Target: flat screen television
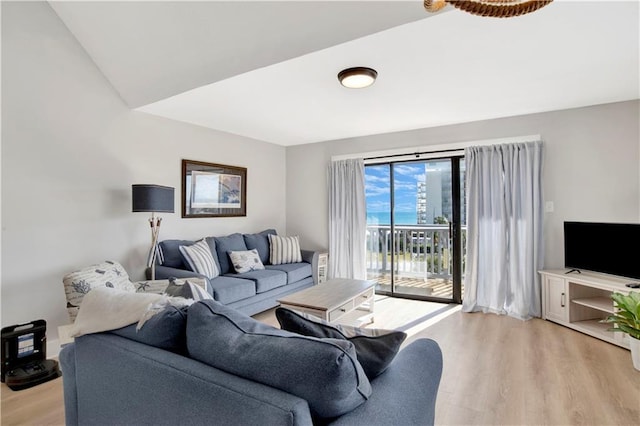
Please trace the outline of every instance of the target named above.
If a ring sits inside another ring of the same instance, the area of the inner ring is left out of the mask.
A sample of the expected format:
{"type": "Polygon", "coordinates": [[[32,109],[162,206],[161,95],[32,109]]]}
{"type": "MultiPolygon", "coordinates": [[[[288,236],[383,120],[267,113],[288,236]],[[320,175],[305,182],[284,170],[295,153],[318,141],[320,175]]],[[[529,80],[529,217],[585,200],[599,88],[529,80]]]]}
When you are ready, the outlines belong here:
{"type": "Polygon", "coordinates": [[[564,245],[565,267],[570,269],[585,270],[604,273],[636,279],[640,279],[640,224],[577,222],[564,222],[564,245]]]}

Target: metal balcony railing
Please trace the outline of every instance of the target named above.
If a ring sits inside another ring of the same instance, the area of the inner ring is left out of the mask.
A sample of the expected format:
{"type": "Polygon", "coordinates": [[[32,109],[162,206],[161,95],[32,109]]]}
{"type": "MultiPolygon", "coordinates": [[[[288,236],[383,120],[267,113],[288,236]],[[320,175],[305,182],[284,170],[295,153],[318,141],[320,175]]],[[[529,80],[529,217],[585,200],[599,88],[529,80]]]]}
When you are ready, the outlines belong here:
{"type": "MultiPolygon", "coordinates": [[[[452,271],[452,247],[449,235],[449,225],[396,225],[394,229],[393,248],[392,246],[391,225],[367,225],[367,270],[370,275],[378,275],[391,274],[391,252],[395,253],[393,265],[395,275],[413,278],[438,278],[451,279],[452,271]]],[[[463,272],[465,255],[466,226],[462,226],[463,256],[463,272]]]]}

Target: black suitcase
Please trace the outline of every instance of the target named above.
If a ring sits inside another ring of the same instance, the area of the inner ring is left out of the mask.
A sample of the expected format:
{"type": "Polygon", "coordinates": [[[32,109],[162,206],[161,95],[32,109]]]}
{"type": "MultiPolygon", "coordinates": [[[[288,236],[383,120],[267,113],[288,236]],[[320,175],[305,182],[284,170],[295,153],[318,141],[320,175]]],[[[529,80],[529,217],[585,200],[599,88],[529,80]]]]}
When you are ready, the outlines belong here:
{"type": "Polygon", "coordinates": [[[25,389],[56,378],[61,375],[57,360],[46,360],[46,321],[41,319],[24,324],[20,324],[2,328],[1,333],[1,381],[13,390],[25,389]]]}

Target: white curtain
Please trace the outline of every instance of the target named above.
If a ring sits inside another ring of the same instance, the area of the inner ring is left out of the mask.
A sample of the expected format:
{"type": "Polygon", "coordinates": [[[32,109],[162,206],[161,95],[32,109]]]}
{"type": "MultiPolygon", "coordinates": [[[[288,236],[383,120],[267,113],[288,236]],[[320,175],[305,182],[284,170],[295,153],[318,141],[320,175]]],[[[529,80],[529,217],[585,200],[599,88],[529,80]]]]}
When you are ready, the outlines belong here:
{"type": "Polygon", "coordinates": [[[543,260],[543,210],[542,177],[543,145],[541,141],[522,143],[466,148],[465,152],[467,195],[467,255],[464,285],[463,311],[468,312],[480,311],[504,314],[521,319],[541,316],[541,298],[540,281],[537,271],[541,269],[543,260]]]}
{"type": "Polygon", "coordinates": [[[366,241],[366,212],[364,162],[362,159],[350,159],[331,162],[329,170],[329,267],[328,274],[329,278],[343,278],[366,279],[365,251],[366,241]]]}

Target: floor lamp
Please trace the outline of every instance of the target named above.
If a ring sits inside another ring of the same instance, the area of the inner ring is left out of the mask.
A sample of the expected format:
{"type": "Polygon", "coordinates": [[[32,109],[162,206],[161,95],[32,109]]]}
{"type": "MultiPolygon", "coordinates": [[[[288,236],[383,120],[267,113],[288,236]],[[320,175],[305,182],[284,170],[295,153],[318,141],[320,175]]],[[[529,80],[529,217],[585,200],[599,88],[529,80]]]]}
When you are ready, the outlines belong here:
{"type": "Polygon", "coordinates": [[[151,216],[149,220],[152,236],[151,241],[151,246],[147,263],[147,267],[151,267],[151,280],[155,280],[155,267],[158,249],[158,236],[162,218],[155,216],[155,213],[174,213],[174,188],[165,186],[145,184],[134,184],[132,187],[132,212],[151,212],[151,216]]]}

